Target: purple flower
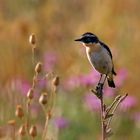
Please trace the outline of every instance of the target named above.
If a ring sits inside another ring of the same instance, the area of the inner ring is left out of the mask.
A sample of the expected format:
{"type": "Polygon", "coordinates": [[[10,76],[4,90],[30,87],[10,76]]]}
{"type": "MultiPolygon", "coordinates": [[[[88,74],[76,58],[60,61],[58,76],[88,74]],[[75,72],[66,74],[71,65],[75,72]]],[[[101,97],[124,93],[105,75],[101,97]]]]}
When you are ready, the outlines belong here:
{"type": "Polygon", "coordinates": [[[81,77],[81,85],[84,86],[92,86],[96,84],[98,82],[99,78],[99,73],[95,72],[97,71],[93,71],[88,74],[81,77]]]}
{"type": "Polygon", "coordinates": [[[55,118],[54,122],[55,126],[59,129],[63,129],[68,127],[69,126],[69,122],[66,118],[62,117],[57,117],[59,118],[55,118]]]}
{"type": "Polygon", "coordinates": [[[125,69],[120,69],[117,73],[116,79],[115,82],[117,87],[118,87],[122,86],[128,75],[128,71],[125,69]]]}
{"type": "Polygon", "coordinates": [[[44,67],[47,71],[51,71],[55,68],[54,67],[56,64],[58,57],[56,53],[54,52],[46,52],[44,56],[44,67]]]}
{"type": "Polygon", "coordinates": [[[68,79],[66,81],[64,85],[64,88],[68,90],[72,90],[76,88],[80,87],[81,76],[73,76],[68,79]]]}
{"type": "Polygon", "coordinates": [[[40,105],[38,104],[31,104],[30,109],[32,116],[32,118],[38,118],[38,114],[40,114],[42,110],[40,109],[40,105]]]}
{"type": "Polygon", "coordinates": [[[79,75],[73,76],[69,78],[65,81],[64,88],[66,88],[68,90],[72,90],[81,86],[84,87],[88,86],[92,86],[96,84],[99,79],[99,74],[97,72],[93,71],[92,72],[86,75],[79,75]]]}
{"type": "Polygon", "coordinates": [[[100,107],[100,102],[98,98],[94,95],[90,93],[88,93],[84,98],[84,103],[86,108],[90,111],[99,111],[100,107]]]}
{"type": "Polygon", "coordinates": [[[114,89],[107,86],[104,88],[104,92],[105,96],[109,97],[113,97],[115,94],[115,93],[114,89]]]}
{"type": "Polygon", "coordinates": [[[25,95],[26,95],[28,91],[31,86],[28,81],[24,81],[26,80],[22,81],[21,88],[21,92],[25,95]]]}
{"type": "Polygon", "coordinates": [[[39,78],[38,83],[39,88],[45,88],[46,87],[48,82],[46,78],[42,78],[44,79],[40,79],[39,78]]]}
{"type": "Polygon", "coordinates": [[[136,125],[136,126],[140,127],[140,112],[135,112],[137,113],[132,114],[132,118],[134,121],[136,125]]]}
{"type": "Polygon", "coordinates": [[[126,111],[130,109],[131,109],[137,105],[137,99],[136,98],[132,96],[129,96],[125,98],[125,101],[124,99],[120,105],[120,110],[125,112],[126,111]]]}
{"type": "Polygon", "coordinates": [[[24,95],[26,95],[28,91],[31,86],[29,82],[27,80],[23,80],[19,78],[14,78],[16,79],[12,79],[10,82],[10,88],[14,91],[22,93],[24,95]]]}

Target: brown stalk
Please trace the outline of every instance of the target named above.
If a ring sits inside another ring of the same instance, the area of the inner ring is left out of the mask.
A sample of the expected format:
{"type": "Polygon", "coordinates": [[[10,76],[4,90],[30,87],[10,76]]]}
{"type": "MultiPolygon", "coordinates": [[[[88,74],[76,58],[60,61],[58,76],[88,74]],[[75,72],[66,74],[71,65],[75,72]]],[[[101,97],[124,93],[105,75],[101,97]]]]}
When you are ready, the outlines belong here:
{"type": "Polygon", "coordinates": [[[42,139],[42,140],[46,140],[46,137],[48,128],[49,116],[50,115],[46,114],[46,120],[45,125],[43,130],[42,139]]]}
{"type": "MultiPolygon", "coordinates": [[[[114,107],[111,113],[114,114],[118,107],[120,103],[124,100],[125,100],[125,98],[129,95],[127,94],[126,94],[121,97],[120,98],[114,107]]],[[[107,129],[109,129],[110,124],[112,120],[113,116],[111,117],[110,117],[107,123],[107,129]]]]}
{"type": "Polygon", "coordinates": [[[105,134],[106,136],[105,132],[106,134],[106,129],[105,118],[104,114],[105,114],[104,106],[103,95],[102,95],[100,100],[101,104],[101,118],[102,132],[102,140],[105,140],[105,134]]]}
{"type": "Polygon", "coordinates": [[[107,140],[108,137],[112,135],[112,131],[110,127],[110,124],[115,112],[119,105],[128,95],[129,94],[122,95],[124,96],[119,95],[115,98],[111,105],[107,108],[106,107],[105,103],[104,105],[103,90],[102,92],[103,88],[103,85],[99,84],[98,85],[96,88],[96,90],[91,90],[96,96],[100,101],[101,109],[101,122],[102,136],[102,140],[107,140]]]}
{"type": "Polygon", "coordinates": [[[103,85],[98,85],[98,87],[96,87],[96,90],[91,90],[98,98],[100,100],[101,110],[101,124],[102,136],[102,140],[106,140],[106,129],[105,116],[105,106],[103,98],[103,94],[102,89],[103,89],[103,85]]]}
{"type": "MultiPolygon", "coordinates": [[[[29,140],[29,134],[30,120],[30,114],[31,116],[30,112],[30,108],[31,102],[33,99],[34,95],[32,94],[34,94],[34,90],[36,85],[37,80],[37,76],[36,72],[37,74],[36,69],[38,68],[34,67],[36,68],[35,71],[35,72],[32,83],[32,88],[30,89],[29,90],[27,94],[26,109],[27,116],[26,121],[26,129],[28,138],[29,140]]],[[[29,38],[29,43],[31,44],[32,50],[32,58],[33,68],[35,64],[35,58],[36,44],[36,38],[35,34],[31,34],[29,38]]]]}

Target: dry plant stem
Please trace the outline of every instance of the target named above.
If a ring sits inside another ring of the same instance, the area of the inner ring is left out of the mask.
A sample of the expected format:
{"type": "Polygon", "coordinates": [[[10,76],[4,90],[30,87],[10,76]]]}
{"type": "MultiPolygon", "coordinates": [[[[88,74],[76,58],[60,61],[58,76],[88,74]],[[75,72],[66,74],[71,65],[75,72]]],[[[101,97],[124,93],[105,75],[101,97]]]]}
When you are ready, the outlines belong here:
{"type": "Polygon", "coordinates": [[[51,87],[52,91],[50,97],[50,101],[51,103],[50,108],[49,108],[47,114],[45,109],[43,105],[44,114],[45,112],[46,114],[46,119],[45,126],[43,131],[42,140],[46,140],[47,138],[46,139],[47,135],[48,124],[50,117],[49,119],[49,114],[48,113],[51,112],[52,112],[55,102],[56,90],[56,86],[52,85],[51,84],[52,88],[51,87]]]}
{"type": "Polygon", "coordinates": [[[51,112],[54,112],[52,111],[55,104],[56,90],[56,86],[52,85],[51,84],[51,89],[52,91],[50,95],[50,106],[48,110],[51,112]]]}
{"type": "Polygon", "coordinates": [[[103,96],[102,94],[100,99],[101,105],[101,118],[102,132],[102,140],[105,140],[106,128],[106,127],[104,119],[104,105],[103,96]]]}
{"type": "Polygon", "coordinates": [[[45,112],[47,112],[43,104],[42,107],[43,111],[46,116],[45,126],[44,127],[42,136],[42,140],[46,140],[45,139],[47,132],[49,119],[48,113],[45,112]]]}
{"type": "Polygon", "coordinates": [[[114,100],[110,106],[106,109],[106,117],[108,115],[113,108],[115,104],[119,101],[122,96],[120,95],[118,95],[114,100]]]}
{"type": "MultiPolygon", "coordinates": [[[[125,100],[125,98],[129,95],[127,94],[126,94],[121,97],[120,98],[114,107],[111,114],[115,114],[114,113],[117,109],[120,103],[124,100],[125,100]]],[[[110,124],[112,120],[113,116],[111,117],[110,117],[107,123],[107,124],[106,128],[109,129],[110,124]]]]}
{"type": "Polygon", "coordinates": [[[30,115],[30,108],[29,110],[30,105],[30,101],[27,100],[26,108],[27,110],[27,115],[26,126],[26,130],[28,139],[30,139],[29,132],[29,125],[30,117],[29,119],[30,115]]]}
{"type": "Polygon", "coordinates": [[[102,140],[107,140],[107,136],[108,137],[112,134],[111,131],[110,124],[115,112],[119,105],[128,95],[129,94],[122,95],[124,96],[119,95],[115,98],[111,105],[107,108],[106,107],[104,103],[103,93],[102,88],[103,90],[103,84],[100,84],[100,82],[94,91],[92,88],[91,92],[95,94],[98,99],[100,100],[101,108],[101,120],[102,136],[102,140]]]}
{"type": "Polygon", "coordinates": [[[105,117],[105,110],[103,96],[102,90],[101,86],[99,87],[97,87],[96,90],[91,89],[93,90],[91,90],[93,94],[94,93],[100,101],[101,109],[101,122],[102,136],[102,140],[107,140],[105,139],[106,137],[106,130],[105,117]]]}
{"type": "Polygon", "coordinates": [[[46,140],[47,131],[48,127],[49,117],[47,113],[46,115],[46,119],[45,126],[43,131],[42,140],[46,140]]]}
{"type": "Polygon", "coordinates": [[[56,87],[53,86],[52,91],[51,95],[52,93],[52,98],[51,96],[52,100],[52,104],[50,108],[51,113],[55,104],[55,100],[56,92],[56,87]]]}
{"type": "Polygon", "coordinates": [[[103,84],[100,84],[100,82],[96,88],[96,90],[95,95],[99,98],[101,107],[101,121],[102,135],[102,140],[106,140],[106,129],[105,116],[105,109],[106,111],[105,107],[103,95],[103,90],[102,92],[103,88],[103,84]]]}
{"type": "Polygon", "coordinates": [[[35,65],[35,54],[36,46],[34,44],[32,47],[32,61],[34,67],[35,65]]]}

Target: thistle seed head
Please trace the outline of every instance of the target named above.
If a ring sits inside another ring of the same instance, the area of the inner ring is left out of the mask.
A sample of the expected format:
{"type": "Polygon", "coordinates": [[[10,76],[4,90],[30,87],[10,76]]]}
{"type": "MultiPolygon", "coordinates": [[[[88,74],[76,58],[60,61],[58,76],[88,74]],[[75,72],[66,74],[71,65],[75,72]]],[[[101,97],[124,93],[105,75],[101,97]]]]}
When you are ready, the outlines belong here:
{"type": "Polygon", "coordinates": [[[42,63],[40,62],[38,62],[35,67],[35,71],[37,75],[38,74],[42,71],[42,63]]]}
{"type": "Polygon", "coordinates": [[[22,136],[24,136],[26,133],[25,125],[21,125],[21,127],[19,129],[18,133],[22,136]]]}
{"type": "Polygon", "coordinates": [[[21,105],[17,105],[15,115],[21,119],[24,115],[23,109],[21,105]]]}
{"type": "Polygon", "coordinates": [[[29,133],[33,138],[37,136],[37,129],[35,125],[31,126],[31,127],[29,131],[29,133]]]}
{"type": "Polygon", "coordinates": [[[34,91],[32,87],[30,90],[29,88],[29,91],[27,93],[27,97],[28,99],[32,100],[34,96],[34,91]]]}
{"type": "Polygon", "coordinates": [[[60,78],[58,76],[54,77],[54,79],[52,80],[52,84],[55,86],[58,86],[60,81],[60,78]]]}
{"type": "Polygon", "coordinates": [[[48,101],[48,98],[47,93],[42,93],[39,99],[39,103],[43,105],[46,105],[48,101]]]}
{"type": "Polygon", "coordinates": [[[29,38],[29,42],[31,45],[35,45],[36,43],[36,37],[34,33],[30,35],[29,38]]]}

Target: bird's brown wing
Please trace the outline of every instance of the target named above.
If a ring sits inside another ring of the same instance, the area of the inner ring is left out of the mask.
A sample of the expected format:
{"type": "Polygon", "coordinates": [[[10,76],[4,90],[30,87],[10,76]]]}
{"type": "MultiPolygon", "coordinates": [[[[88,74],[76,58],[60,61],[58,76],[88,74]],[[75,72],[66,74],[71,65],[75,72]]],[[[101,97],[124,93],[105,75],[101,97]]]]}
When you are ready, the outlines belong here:
{"type": "Polygon", "coordinates": [[[108,46],[102,42],[100,40],[100,44],[106,49],[109,54],[112,60],[112,54],[108,46]]]}
{"type": "MultiPolygon", "coordinates": [[[[100,40],[100,43],[107,51],[111,58],[112,60],[112,54],[108,46],[102,42],[100,40]]],[[[113,65],[112,72],[115,76],[116,74],[116,73],[114,69],[114,67],[113,65]]]]}

